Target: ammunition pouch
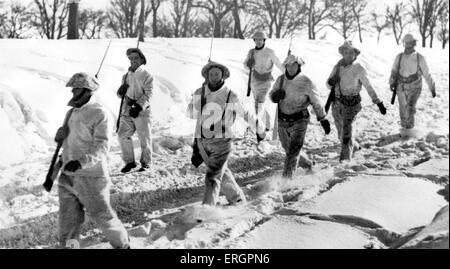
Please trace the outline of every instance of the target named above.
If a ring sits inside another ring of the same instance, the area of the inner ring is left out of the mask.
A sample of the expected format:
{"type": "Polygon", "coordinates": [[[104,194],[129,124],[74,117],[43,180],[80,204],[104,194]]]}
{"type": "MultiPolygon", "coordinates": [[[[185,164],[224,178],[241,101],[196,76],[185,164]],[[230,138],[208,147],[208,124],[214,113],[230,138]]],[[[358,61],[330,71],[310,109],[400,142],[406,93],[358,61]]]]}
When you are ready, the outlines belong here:
{"type": "Polygon", "coordinates": [[[416,73],[407,77],[405,77],[399,76],[398,80],[400,83],[407,84],[411,83],[419,79],[419,74],[416,73]]]}
{"type": "Polygon", "coordinates": [[[294,122],[303,119],[305,119],[309,118],[310,115],[307,109],[302,110],[293,114],[286,114],[281,111],[281,109],[278,109],[278,118],[280,121],[287,122],[294,122]]]}
{"type": "Polygon", "coordinates": [[[273,80],[274,79],[271,73],[271,72],[260,74],[262,73],[258,73],[255,69],[253,72],[253,76],[256,80],[260,81],[264,81],[264,82],[273,80]]]}
{"type": "Polygon", "coordinates": [[[361,103],[361,97],[360,95],[356,95],[348,96],[341,95],[337,100],[342,104],[349,107],[355,106],[360,103],[361,103]]]}

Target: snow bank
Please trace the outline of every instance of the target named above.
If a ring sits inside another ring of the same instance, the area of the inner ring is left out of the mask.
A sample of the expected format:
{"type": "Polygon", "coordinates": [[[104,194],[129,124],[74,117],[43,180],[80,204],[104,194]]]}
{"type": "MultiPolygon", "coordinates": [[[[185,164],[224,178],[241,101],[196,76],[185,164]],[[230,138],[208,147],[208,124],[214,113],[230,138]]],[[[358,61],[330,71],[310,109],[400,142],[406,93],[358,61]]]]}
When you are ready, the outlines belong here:
{"type": "Polygon", "coordinates": [[[313,202],[306,205],[302,204],[297,209],[301,211],[320,214],[353,216],[363,218],[374,222],[391,231],[402,233],[407,231],[412,228],[420,226],[427,225],[431,221],[438,210],[447,203],[442,197],[436,194],[440,187],[428,181],[416,178],[376,176],[365,176],[361,175],[335,186],[329,191],[323,194],[313,202]]]}

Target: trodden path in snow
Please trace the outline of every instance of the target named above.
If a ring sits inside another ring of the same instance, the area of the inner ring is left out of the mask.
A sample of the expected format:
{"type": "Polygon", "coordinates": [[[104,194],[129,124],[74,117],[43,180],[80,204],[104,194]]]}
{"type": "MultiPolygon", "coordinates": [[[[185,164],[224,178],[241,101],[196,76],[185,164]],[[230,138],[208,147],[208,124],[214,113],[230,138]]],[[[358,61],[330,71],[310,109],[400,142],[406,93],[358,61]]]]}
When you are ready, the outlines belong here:
{"type": "MultiPolygon", "coordinates": [[[[279,176],[284,156],[279,144],[264,142],[258,148],[252,138],[236,141],[230,167],[250,201],[244,206],[213,208],[199,206],[204,189],[204,176],[205,168],[195,169],[189,163],[191,151],[188,138],[165,138],[155,139],[154,168],[152,172],[121,174],[120,151],[114,147],[110,156],[112,171],[112,202],[120,218],[132,232],[133,248],[253,248],[259,247],[276,248],[369,248],[386,247],[409,229],[428,224],[434,215],[447,202],[435,192],[448,184],[448,136],[440,136],[432,133],[424,137],[405,141],[393,139],[387,143],[373,143],[357,152],[354,161],[342,164],[338,163],[338,148],[329,137],[330,145],[321,149],[305,147],[303,152],[316,162],[312,171],[300,169],[293,181],[283,182],[279,176]],[[423,197],[422,208],[428,213],[413,219],[405,219],[401,230],[396,229],[397,223],[383,223],[393,216],[400,218],[418,206],[409,206],[408,201],[415,199],[414,195],[423,197]],[[327,205],[322,199],[333,205],[339,197],[347,198],[341,211],[327,205]],[[376,200],[377,194],[386,192],[386,188],[391,191],[386,196],[376,200]],[[152,228],[146,232],[139,226],[146,224],[152,228]],[[382,184],[376,181],[386,181],[392,184],[382,184]],[[364,214],[368,209],[372,209],[371,214],[364,214]],[[368,195],[367,188],[375,191],[368,195]]],[[[14,167],[7,171],[18,178],[2,189],[7,199],[2,202],[10,222],[0,232],[0,246],[7,248],[55,248],[57,241],[57,199],[56,188],[49,194],[45,193],[40,185],[46,171],[46,160],[29,163],[28,169],[14,167]]],[[[84,247],[109,248],[100,231],[89,221],[84,226],[82,243],[84,247]]],[[[311,132],[322,131],[316,126],[312,126],[311,132]]]]}

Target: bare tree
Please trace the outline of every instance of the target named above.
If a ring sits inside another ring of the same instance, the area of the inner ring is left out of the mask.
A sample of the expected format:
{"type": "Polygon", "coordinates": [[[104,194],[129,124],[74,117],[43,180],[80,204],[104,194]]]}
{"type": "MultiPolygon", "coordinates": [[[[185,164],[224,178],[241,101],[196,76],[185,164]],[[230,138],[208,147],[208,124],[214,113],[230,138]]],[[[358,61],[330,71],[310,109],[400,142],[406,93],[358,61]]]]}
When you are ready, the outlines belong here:
{"type": "Polygon", "coordinates": [[[357,24],[356,20],[355,15],[352,8],[352,2],[355,0],[336,0],[332,12],[331,16],[330,14],[331,23],[327,25],[329,26],[340,34],[344,39],[348,39],[352,33],[357,31],[357,24]]]}
{"type": "Polygon", "coordinates": [[[308,14],[308,38],[314,40],[316,39],[316,34],[327,25],[322,25],[321,27],[317,28],[322,22],[330,17],[332,8],[336,2],[333,0],[308,0],[306,6],[308,14]]]}
{"type": "MultiPolygon", "coordinates": [[[[139,24],[138,7],[139,9],[141,0],[111,0],[110,5],[112,6],[108,9],[107,13],[109,21],[109,27],[113,30],[117,37],[122,38],[133,37],[137,37],[139,28],[138,26],[139,24]]],[[[144,16],[144,21],[146,21],[151,11],[150,5],[147,5],[145,9],[144,16]]]]}
{"type": "Polygon", "coordinates": [[[13,39],[18,38],[23,38],[23,35],[32,28],[31,20],[32,18],[32,12],[28,11],[27,7],[23,5],[19,2],[12,2],[9,6],[8,12],[0,14],[0,37],[13,38],[13,39]]]}
{"type": "Polygon", "coordinates": [[[441,13],[445,10],[445,6],[447,4],[448,6],[448,0],[441,0],[436,2],[434,8],[432,12],[431,19],[429,26],[429,34],[430,40],[429,45],[431,49],[433,47],[433,43],[435,31],[436,26],[437,26],[439,18],[441,17],[441,13]]]}
{"type": "Polygon", "coordinates": [[[190,27],[194,22],[191,15],[196,16],[192,10],[192,0],[172,0],[172,8],[170,12],[174,23],[174,37],[187,37],[190,27]]]}
{"type": "Polygon", "coordinates": [[[223,37],[222,35],[223,31],[222,27],[221,22],[224,18],[226,16],[231,12],[232,6],[225,0],[197,0],[192,3],[192,7],[197,8],[201,8],[207,10],[210,15],[212,16],[214,28],[214,37],[223,37]]]}
{"type": "Polygon", "coordinates": [[[353,13],[355,19],[358,32],[359,39],[361,43],[363,42],[362,38],[362,34],[363,26],[362,28],[363,18],[363,13],[365,10],[367,6],[367,0],[352,0],[351,3],[351,9],[353,13]]]}
{"type": "Polygon", "coordinates": [[[437,15],[437,11],[442,4],[443,0],[411,0],[412,4],[412,14],[411,12],[413,18],[416,22],[422,39],[422,47],[426,47],[426,41],[428,37],[432,37],[432,35],[435,25],[435,19],[437,15]]]}
{"type": "Polygon", "coordinates": [[[448,44],[449,38],[449,28],[448,30],[449,24],[449,2],[445,1],[442,8],[440,15],[438,19],[438,23],[440,28],[438,32],[437,38],[441,41],[442,45],[442,48],[445,49],[447,42],[448,44]]]}
{"type": "Polygon", "coordinates": [[[265,15],[261,18],[265,25],[269,30],[269,37],[281,38],[293,33],[306,23],[306,13],[307,7],[303,2],[294,0],[271,0],[255,1],[257,0],[249,2],[251,6],[250,11],[254,14],[260,14],[265,15]]]}
{"type": "Polygon", "coordinates": [[[231,10],[234,22],[234,28],[233,37],[235,38],[244,39],[244,32],[241,25],[241,19],[240,12],[245,11],[248,4],[248,0],[229,0],[230,3],[232,7],[232,10],[231,10]]]}
{"type": "Polygon", "coordinates": [[[90,39],[96,38],[100,38],[101,33],[106,25],[107,21],[107,16],[103,10],[95,10],[85,9],[80,12],[79,21],[80,37],[90,39]]]}
{"type": "Polygon", "coordinates": [[[138,25],[139,31],[139,39],[138,37],[139,42],[144,42],[145,21],[145,0],[141,0],[140,12],[139,19],[139,27],[138,25]]]}
{"type": "Polygon", "coordinates": [[[377,43],[379,43],[381,35],[384,30],[389,27],[389,23],[386,18],[386,17],[381,15],[374,11],[371,13],[372,23],[372,28],[374,28],[376,30],[377,34],[377,43]]]}
{"type": "Polygon", "coordinates": [[[38,16],[35,16],[33,24],[39,28],[41,36],[50,39],[60,39],[66,35],[65,31],[66,27],[66,21],[68,13],[68,9],[67,2],[62,0],[55,0],[51,1],[41,0],[33,0],[38,10],[38,16]]]}
{"type": "Polygon", "coordinates": [[[402,3],[398,3],[391,9],[390,7],[386,7],[386,19],[389,24],[391,29],[392,29],[397,45],[401,44],[400,43],[400,40],[406,27],[410,22],[407,17],[408,13],[406,9],[406,6],[402,3]]]}
{"type": "Polygon", "coordinates": [[[155,37],[159,36],[158,27],[158,11],[160,7],[162,2],[164,2],[164,0],[150,0],[150,9],[152,13],[152,22],[153,36],[155,37]]]}
{"type": "Polygon", "coordinates": [[[77,39],[79,38],[79,34],[78,30],[79,26],[78,5],[79,0],[68,0],[69,17],[68,18],[68,26],[67,39],[77,39]]]}

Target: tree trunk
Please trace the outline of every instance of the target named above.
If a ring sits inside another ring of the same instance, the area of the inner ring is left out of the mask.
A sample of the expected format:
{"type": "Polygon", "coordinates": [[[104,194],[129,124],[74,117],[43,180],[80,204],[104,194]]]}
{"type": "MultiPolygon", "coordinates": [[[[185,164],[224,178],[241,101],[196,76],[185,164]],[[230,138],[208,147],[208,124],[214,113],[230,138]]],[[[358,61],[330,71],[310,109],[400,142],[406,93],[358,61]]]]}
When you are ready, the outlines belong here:
{"type": "Polygon", "coordinates": [[[422,47],[425,48],[426,46],[426,38],[425,34],[421,34],[422,40],[422,47]]]}
{"type": "Polygon", "coordinates": [[[145,21],[145,0],[141,0],[141,7],[139,19],[139,37],[138,41],[140,42],[144,42],[144,31],[145,25],[144,27],[145,21]]]}
{"type": "Polygon", "coordinates": [[[79,39],[78,26],[78,2],[76,1],[72,1],[68,3],[69,7],[69,11],[68,26],[67,39],[71,40],[75,39],[79,39]]]}
{"type": "Polygon", "coordinates": [[[314,39],[313,36],[314,29],[313,18],[313,11],[315,3],[315,0],[310,0],[310,3],[308,15],[308,37],[310,40],[314,39]]]}
{"type": "Polygon", "coordinates": [[[214,16],[214,37],[219,38],[221,37],[221,27],[220,23],[221,19],[216,16],[214,16]]]}
{"type": "Polygon", "coordinates": [[[235,38],[244,39],[244,36],[242,31],[240,18],[239,13],[238,3],[237,0],[234,0],[233,2],[234,6],[232,10],[232,14],[234,19],[235,25],[235,38]]]}
{"type": "Polygon", "coordinates": [[[156,37],[159,35],[157,25],[157,13],[155,9],[154,9],[152,13],[153,21],[152,25],[153,29],[153,36],[156,37]]]}
{"type": "Polygon", "coordinates": [[[187,37],[187,33],[189,26],[188,27],[189,19],[189,14],[191,9],[192,1],[193,0],[187,0],[186,12],[184,16],[184,19],[182,33],[182,37],[187,37]]]}

